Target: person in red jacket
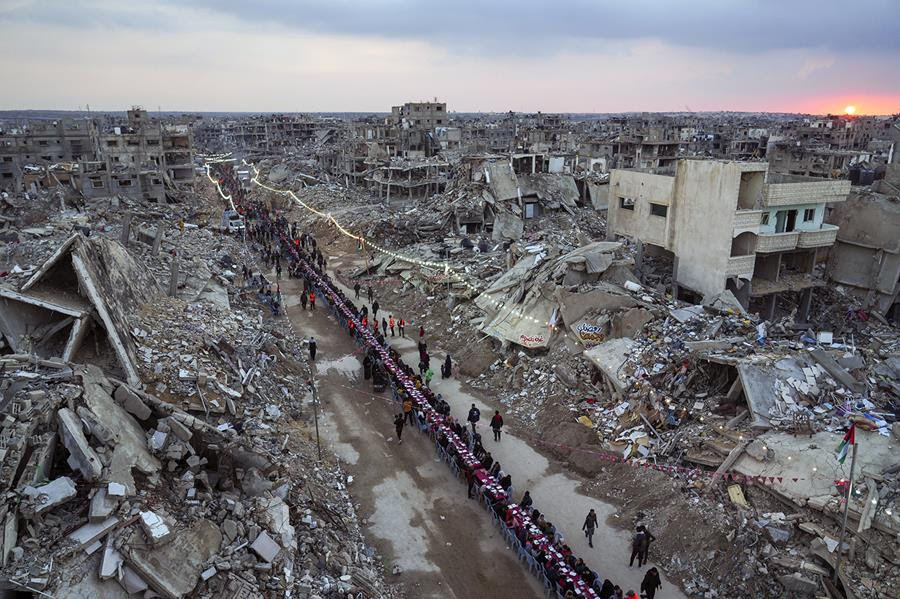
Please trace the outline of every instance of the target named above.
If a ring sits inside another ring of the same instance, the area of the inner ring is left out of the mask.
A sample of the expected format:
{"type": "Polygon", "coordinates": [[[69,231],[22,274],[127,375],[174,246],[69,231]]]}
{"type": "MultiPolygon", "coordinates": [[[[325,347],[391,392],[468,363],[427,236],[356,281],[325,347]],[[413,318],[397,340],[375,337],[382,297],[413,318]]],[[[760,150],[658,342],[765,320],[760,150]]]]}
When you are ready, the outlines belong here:
{"type": "Polygon", "coordinates": [[[314,311],[315,309],[315,293],[311,290],[309,294],[309,299],[310,309],[314,311]]]}
{"type": "Polygon", "coordinates": [[[423,325],[420,325],[419,330],[419,335],[420,339],[424,339],[425,334],[425,330],[423,325]]]}

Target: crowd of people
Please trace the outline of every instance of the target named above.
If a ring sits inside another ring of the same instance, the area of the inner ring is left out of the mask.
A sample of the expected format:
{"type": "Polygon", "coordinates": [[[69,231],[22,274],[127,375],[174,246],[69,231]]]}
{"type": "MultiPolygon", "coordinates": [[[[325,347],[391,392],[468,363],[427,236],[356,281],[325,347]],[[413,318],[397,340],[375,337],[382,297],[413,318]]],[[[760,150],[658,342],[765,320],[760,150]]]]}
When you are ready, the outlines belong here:
{"type": "MultiPolygon", "coordinates": [[[[364,305],[359,307],[334,284],[325,270],[327,263],[315,238],[258,202],[248,202],[243,189],[227,168],[221,168],[219,183],[230,192],[238,210],[247,220],[247,237],[260,248],[265,263],[279,276],[284,263],[290,276],[304,280],[304,292],[300,301],[308,300],[314,310],[316,296],[364,350],[364,373],[377,390],[379,382],[389,384],[400,409],[393,420],[398,440],[401,444],[404,425],[414,425],[431,436],[437,452],[466,483],[468,497],[482,501],[532,571],[559,597],[589,597],[603,599],[639,599],[633,590],[625,591],[585,565],[584,561],[573,554],[561,533],[534,504],[528,490],[518,503],[514,502],[512,479],[484,446],[477,427],[481,419],[480,410],[473,403],[464,421],[454,419],[448,402],[429,388],[433,377],[423,325],[418,330],[419,368],[417,372],[400,359],[399,353],[390,346],[389,339],[396,330],[404,337],[406,322],[392,315],[379,326],[377,315],[380,308],[370,285],[365,291],[372,312],[364,305]]],[[[660,585],[658,572],[652,567],[646,574],[641,590],[647,599],[652,599],[660,585]]],[[[598,521],[592,509],[582,526],[591,546],[598,521]]],[[[640,567],[646,560],[646,548],[651,538],[648,531],[639,531],[642,535],[636,555],[640,567]]],[[[489,421],[496,442],[500,442],[503,420],[498,410],[489,421]]],[[[452,362],[449,354],[441,367],[442,377],[451,376],[452,362]]],[[[278,286],[272,294],[263,292],[264,297],[274,296],[273,315],[281,304],[278,286]]],[[[358,282],[354,287],[354,298],[359,301],[362,288],[358,282]]],[[[315,357],[315,340],[309,339],[311,358],[315,357]]]]}

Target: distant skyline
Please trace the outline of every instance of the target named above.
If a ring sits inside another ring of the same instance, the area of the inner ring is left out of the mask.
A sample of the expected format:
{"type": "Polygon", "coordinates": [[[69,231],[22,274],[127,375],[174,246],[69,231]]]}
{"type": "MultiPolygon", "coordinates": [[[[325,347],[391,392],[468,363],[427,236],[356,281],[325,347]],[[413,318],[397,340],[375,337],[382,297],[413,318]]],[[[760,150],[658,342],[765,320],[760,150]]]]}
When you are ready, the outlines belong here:
{"type": "Polygon", "coordinates": [[[166,111],[325,112],[384,112],[403,102],[437,98],[458,112],[636,112],[731,111],[839,114],[852,105],[858,115],[900,113],[900,0],[859,0],[839,3],[832,0],[630,0],[559,0],[553,3],[461,0],[443,3],[408,0],[258,0],[250,3],[231,0],[146,0],[138,4],[91,0],[0,0],[0,109],[62,109],[123,110],[133,104],[166,111]]]}

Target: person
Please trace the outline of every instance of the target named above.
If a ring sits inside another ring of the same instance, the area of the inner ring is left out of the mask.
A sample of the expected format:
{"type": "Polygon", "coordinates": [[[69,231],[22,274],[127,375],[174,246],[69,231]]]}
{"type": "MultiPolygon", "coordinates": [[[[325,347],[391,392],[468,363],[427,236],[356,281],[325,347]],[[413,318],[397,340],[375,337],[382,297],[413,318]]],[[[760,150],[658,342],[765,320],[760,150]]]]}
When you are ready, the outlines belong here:
{"type": "Polygon", "coordinates": [[[599,599],[612,599],[614,595],[614,588],[613,584],[609,579],[605,579],[603,583],[599,592],[599,599]]]}
{"type": "Polygon", "coordinates": [[[500,477],[501,468],[501,464],[497,461],[493,463],[493,464],[489,471],[490,475],[496,478],[500,477]]]}
{"type": "Polygon", "coordinates": [[[308,347],[310,358],[314,362],[317,350],[317,346],[314,337],[310,336],[308,344],[308,347]]]}
{"type": "Polygon", "coordinates": [[[394,337],[395,335],[395,321],[392,315],[389,315],[388,325],[390,329],[391,336],[394,337]]]}
{"type": "Polygon", "coordinates": [[[398,442],[402,444],[402,432],[404,425],[404,417],[402,413],[401,414],[397,414],[394,420],[395,429],[397,434],[398,442]]]}
{"type": "Polygon", "coordinates": [[[511,486],[511,475],[507,474],[503,476],[499,481],[500,486],[506,491],[508,492],[511,486]]]}
{"type": "Polygon", "coordinates": [[[649,546],[651,542],[657,540],[644,525],[643,530],[646,538],[644,544],[644,548],[641,557],[644,565],[648,564],[648,558],[649,546]]]}
{"type": "Polygon", "coordinates": [[[467,498],[471,499],[473,496],[473,491],[476,481],[473,468],[466,468],[465,473],[466,480],[467,484],[467,498]]]}
{"type": "Polygon", "coordinates": [[[643,557],[647,540],[644,530],[644,526],[640,525],[637,528],[632,540],[632,551],[629,563],[629,567],[632,567],[636,556],[638,560],[638,567],[640,568],[643,564],[643,557]]]}
{"type": "Polygon", "coordinates": [[[593,548],[592,539],[594,532],[597,527],[598,520],[594,509],[592,507],[585,519],[582,529],[584,531],[589,543],[589,547],[593,548]]]}
{"type": "Polygon", "coordinates": [[[398,324],[398,331],[400,336],[403,337],[405,336],[405,324],[406,324],[405,320],[401,317],[398,324]]]}
{"type": "Polygon", "coordinates": [[[372,307],[373,319],[377,319],[377,314],[380,306],[377,300],[372,304],[372,307]]]}
{"type": "Polygon", "coordinates": [[[419,330],[419,336],[420,340],[423,340],[425,335],[425,330],[423,325],[420,325],[419,330]]]}
{"type": "Polygon", "coordinates": [[[304,293],[302,293],[300,299],[302,308],[305,312],[307,305],[307,295],[304,293]]]}
{"type": "Polygon", "coordinates": [[[468,413],[467,421],[471,424],[472,431],[474,432],[476,427],[477,422],[480,420],[480,411],[473,402],[468,413]]]}
{"type": "Polygon", "coordinates": [[[418,364],[420,376],[424,376],[424,373],[427,367],[427,363],[425,362],[424,358],[420,358],[419,366],[418,364]]]}
{"type": "Polygon", "coordinates": [[[410,397],[407,396],[403,402],[403,412],[405,417],[408,421],[410,425],[414,424],[413,417],[413,403],[410,397]]]}
{"type": "Polygon", "coordinates": [[[530,491],[526,490],[519,504],[523,509],[527,510],[534,503],[530,495],[530,491]]]}
{"type": "Polygon", "coordinates": [[[647,571],[641,583],[640,589],[642,593],[646,595],[646,599],[654,599],[657,589],[661,588],[661,583],[658,571],[654,566],[647,571]]]}
{"type": "Polygon", "coordinates": [[[499,443],[501,436],[501,429],[503,425],[503,419],[500,414],[499,410],[495,410],[495,413],[492,418],[490,422],[490,426],[493,431],[494,441],[499,443]]]}
{"type": "Polygon", "coordinates": [[[383,317],[381,323],[383,334],[387,334],[388,328],[388,324],[387,320],[383,317]]]}
{"type": "Polygon", "coordinates": [[[316,300],[315,292],[311,290],[309,294],[309,299],[310,309],[314,311],[315,309],[315,298],[316,300]]]}
{"type": "Polygon", "coordinates": [[[356,282],[354,286],[355,298],[356,299],[358,300],[360,296],[360,291],[361,287],[359,283],[360,282],[356,282]]]}
{"type": "Polygon", "coordinates": [[[633,590],[629,589],[626,594],[624,599],[640,599],[640,598],[637,593],[633,590]]]}
{"type": "Polygon", "coordinates": [[[372,303],[373,299],[373,291],[371,285],[367,285],[367,295],[369,303],[372,303]]]}
{"type": "Polygon", "coordinates": [[[430,383],[434,376],[434,374],[433,369],[429,366],[426,370],[424,374],[424,378],[426,386],[426,387],[430,388],[430,383]]]}
{"type": "Polygon", "coordinates": [[[450,354],[447,354],[444,363],[442,367],[442,378],[450,378],[452,370],[452,363],[450,354]]]}
{"type": "Polygon", "coordinates": [[[613,591],[613,596],[612,594],[613,599],[623,599],[623,592],[621,588],[617,585],[615,585],[613,591]]]}

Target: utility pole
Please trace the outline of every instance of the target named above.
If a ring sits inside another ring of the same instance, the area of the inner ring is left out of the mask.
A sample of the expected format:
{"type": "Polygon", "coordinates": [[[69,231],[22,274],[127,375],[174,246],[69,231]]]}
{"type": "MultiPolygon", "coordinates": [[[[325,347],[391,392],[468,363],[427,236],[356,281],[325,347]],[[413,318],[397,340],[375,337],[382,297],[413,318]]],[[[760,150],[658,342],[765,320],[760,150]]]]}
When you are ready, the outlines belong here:
{"type": "Polygon", "coordinates": [[[318,396],[317,389],[312,369],[312,364],[308,362],[310,369],[310,379],[309,384],[312,392],[313,400],[314,415],[317,447],[318,459],[320,462],[322,459],[320,439],[318,420],[318,396]]]}
{"type": "Polygon", "coordinates": [[[848,517],[849,506],[849,502],[852,496],[854,477],[854,472],[857,459],[858,444],[856,443],[854,437],[849,480],[846,492],[843,519],[839,541],[837,548],[837,554],[832,582],[836,585],[838,581],[842,555],[842,550],[845,536],[848,517]]]}

